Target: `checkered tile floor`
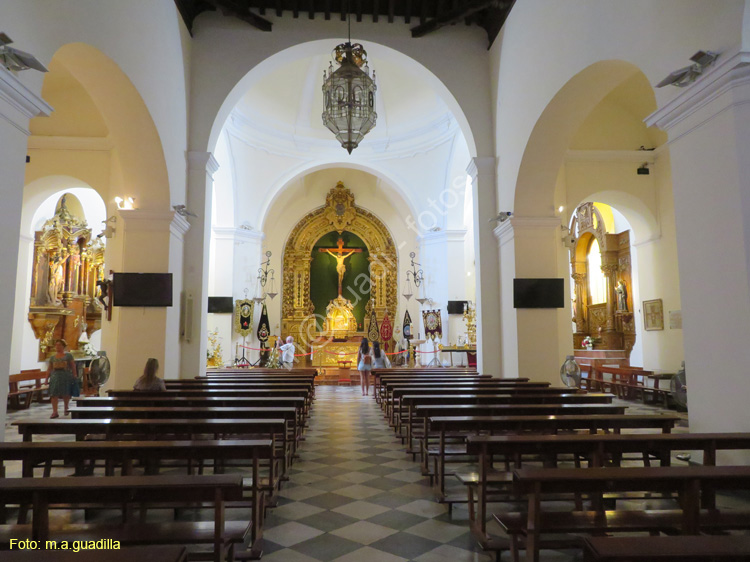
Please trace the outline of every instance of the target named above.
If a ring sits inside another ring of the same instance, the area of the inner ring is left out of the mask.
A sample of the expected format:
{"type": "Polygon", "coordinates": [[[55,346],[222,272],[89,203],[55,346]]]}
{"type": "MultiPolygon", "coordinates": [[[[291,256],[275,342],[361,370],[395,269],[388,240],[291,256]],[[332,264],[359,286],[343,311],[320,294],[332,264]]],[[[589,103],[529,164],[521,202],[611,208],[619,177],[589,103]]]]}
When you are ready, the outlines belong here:
{"type": "Polygon", "coordinates": [[[316,390],[316,399],[305,441],[300,450],[300,458],[290,471],[290,482],[282,488],[279,506],[270,512],[266,524],[263,560],[290,562],[336,561],[341,562],[397,562],[411,560],[422,562],[490,561],[491,557],[476,546],[468,530],[465,510],[454,509],[453,518],[449,517],[446,506],[434,502],[428,479],[421,477],[418,463],[414,463],[389,428],[372,396],[363,398],[359,388],[324,386],[316,390]]]}

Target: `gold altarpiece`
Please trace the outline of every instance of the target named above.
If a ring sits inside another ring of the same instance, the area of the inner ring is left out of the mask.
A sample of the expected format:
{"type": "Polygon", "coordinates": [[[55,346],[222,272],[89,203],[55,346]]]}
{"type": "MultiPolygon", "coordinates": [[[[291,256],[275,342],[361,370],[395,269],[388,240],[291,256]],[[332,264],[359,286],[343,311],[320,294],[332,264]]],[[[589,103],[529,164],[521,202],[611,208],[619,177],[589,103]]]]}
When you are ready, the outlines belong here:
{"type": "MultiPolygon", "coordinates": [[[[383,318],[387,310],[391,319],[396,316],[397,306],[398,268],[396,247],[386,226],[370,212],[356,205],[354,195],[341,181],[327,193],[325,205],[305,216],[293,229],[285,245],[283,263],[282,308],[282,333],[294,336],[296,341],[306,348],[317,340],[330,338],[345,339],[366,335],[365,331],[359,332],[353,331],[350,320],[346,322],[344,311],[330,304],[322,333],[317,327],[313,303],[310,297],[310,270],[313,248],[318,240],[330,231],[337,231],[340,235],[345,230],[360,237],[369,250],[370,288],[370,299],[367,307],[368,313],[374,309],[378,318],[383,318]],[[334,333],[324,328],[334,328],[334,333]]],[[[342,346],[352,347],[351,343],[328,343],[328,346],[343,350],[342,346]]]]}
{"type": "Polygon", "coordinates": [[[104,246],[99,239],[92,239],[92,233],[83,219],[72,214],[67,207],[67,194],[61,198],[54,216],[45,222],[41,230],[35,233],[31,294],[28,318],[39,344],[38,360],[44,361],[52,351],[54,341],[61,338],[66,340],[70,350],[76,356],[79,340],[84,332],[89,336],[101,328],[102,307],[96,298],[99,293],[97,282],[104,278],[104,246]]]}
{"type": "Polygon", "coordinates": [[[574,335],[574,348],[583,349],[582,340],[587,336],[597,339],[595,348],[611,350],[623,350],[629,355],[634,345],[636,336],[633,313],[630,243],[630,232],[626,231],[616,234],[607,233],[602,215],[593,203],[584,203],[577,208],[570,230],[575,236],[576,242],[570,251],[572,276],[575,293],[573,311],[576,328],[574,335]],[[591,300],[588,267],[588,254],[594,239],[598,241],[601,254],[601,269],[606,281],[606,303],[590,304],[591,300]]]}

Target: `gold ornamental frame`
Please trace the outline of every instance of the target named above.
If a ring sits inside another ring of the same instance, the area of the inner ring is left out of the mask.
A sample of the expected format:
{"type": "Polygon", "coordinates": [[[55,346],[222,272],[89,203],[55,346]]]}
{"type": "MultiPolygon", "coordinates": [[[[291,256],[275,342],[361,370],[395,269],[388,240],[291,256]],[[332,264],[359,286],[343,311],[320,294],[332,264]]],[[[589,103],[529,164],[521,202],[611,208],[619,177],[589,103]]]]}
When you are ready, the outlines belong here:
{"type": "Polygon", "coordinates": [[[347,230],[362,239],[369,251],[370,273],[370,306],[381,319],[387,311],[391,316],[396,316],[398,300],[398,256],[392,236],[383,222],[370,212],[355,205],[354,194],[340,181],[328,192],[324,206],[306,215],[294,228],[288,238],[284,248],[282,294],[282,333],[294,336],[295,340],[306,346],[313,339],[320,336],[315,324],[314,306],[310,298],[310,271],[313,247],[320,238],[331,231],[336,231],[340,234],[347,230]]]}

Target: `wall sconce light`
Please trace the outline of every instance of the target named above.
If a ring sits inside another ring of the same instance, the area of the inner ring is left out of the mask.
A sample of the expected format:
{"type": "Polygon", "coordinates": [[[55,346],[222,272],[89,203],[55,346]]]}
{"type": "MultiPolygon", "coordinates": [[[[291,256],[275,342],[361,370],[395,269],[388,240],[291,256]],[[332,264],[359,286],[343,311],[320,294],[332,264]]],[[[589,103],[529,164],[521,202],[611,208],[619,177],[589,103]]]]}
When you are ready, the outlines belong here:
{"type": "Polygon", "coordinates": [[[98,236],[97,234],[97,239],[101,239],[103,236],[107,239],[113,238],[116,230],[113,223],[116,223],[117,217],[114,215],[101,222],[105,225],[104,229],[98,236]]]}
{"type": "Polygon", "coordinates": [[[118,209],[122,210],[125,209],[130,210],[135,209],[135,197],[129,196],[124,199],[118,196],[113,199],[117,205],[118,209]]]}
{"type": "Polygon", "coordinates": [[[650,171],[648,167],[648,163],[644,163],[638,168],[637,169],[637,174],[640,175],[649,175],[650,171]]]}

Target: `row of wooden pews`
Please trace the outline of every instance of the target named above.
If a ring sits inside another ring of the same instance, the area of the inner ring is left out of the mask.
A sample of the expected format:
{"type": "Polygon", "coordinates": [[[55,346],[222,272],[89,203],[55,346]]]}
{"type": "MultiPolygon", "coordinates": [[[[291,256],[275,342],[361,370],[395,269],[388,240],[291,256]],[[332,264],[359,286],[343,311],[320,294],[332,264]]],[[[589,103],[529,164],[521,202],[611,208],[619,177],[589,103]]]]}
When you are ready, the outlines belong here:
{"type": "Polygon", "coordinates": [[[749,449],[750,434],[705,434],[671,433],[680,416],[669,414],[625,414],[625,408],[612,402],[612,394],[579,392],[575,389],[556,389],[526,380],[492,380],[472,372],[449,375],[437,371],[392,369],[376,372],[376,398],[390,424],[409,452],[421,458],[423,473],[431,478],[437,500],[453,505],[460,497],[451,497],[446,483],[459,482],[466,488],[462,499],[468,503],[472,533],[486,550],[510,550],[515,561],[525,549],[527,560],[539,561],[541,548],[584,548],[586,560],[608,561],[651,560],[750,560],[750,542],[747,537],[717,536],[734,529],[750,530],[750,512],[717,508],[716,493],[727,490],[747,490],[750,486],[750,467],[716,467],[717,451],[749,449]],[[670,467],[673,452],[703,451],[702,466],[670,467]],[[450,462],[475,463],[477,470],[459,471],[451,482],[450,462]],[[495,519],[509,538],[489,535],[487,521],[495,519]],[[522,507],[515,511],[491,512],[491,501],[522,507]],[[645,533],[649,536],[607,538],[607,534],[645,533]],[[665,535],[687,534],[685,544],[665,535]],[[560,511],[561,500],[575,506],[572,510],[560,511]],[[649,509],[654,501],[666,502],[662,509],[649,509]],[[559,408],[554,414],[540,415],[544,408],[559,408]]]}
{"type": "Polygon", "coordinates": [[[717,500],[718,493],[750,490],[750,466],[716,466],[718,451],[749,451],[750,433],[712,434],[671,433],[680,416],[669,414],[625,414],[625,408],[612,403],[612,396],[545,387],[515,392],[512,385],[528,386],[529,381],[497,381],[495,397],[486,401],[491,381],[477,375],[446,377],[437,373],[379,372],[378,398],[396,434],[404,440],[408,452],[420,454],[423,473],[431,478],[437,500],[454,504],[459,498],[451,497],[446,482],[460,482],[464,487],[472,532],[484,549],[500,552],[510,549],[513,560],[539,561],[542,548],[583,549],[586,561],[624,562],[638,560],[750,560],[750,539],[726,533],[750,530],[750,509],[721,507],[717,500]],[[701,466],[671,466],[672,455],[678,451],[701,451],[701,466]],[[475,463],[477,470],[457,471],[453,481],[448,466],[450,462],[475,463]],[[557,414],[544,416],[533,411],[540,406],[561,407],[557,414]],[[487,521],[495,520],[507,537],[490,534],[487,521]],[[502,502],[503,511],[490,510],[489,503],[502,502]],[[565,511],[560,502],[573,506],[565,511]]]}
{"type": "Polygon", "coordinates": [[[314,398],[315,371],[293,372],[252,369],[231,373],[213,373],[188,381],[169,381],[167,392],[110,391],[108,397],[77,398],[71,419],[15,421],[23,442],[0,443],[0,550],[9,550],[11,541],[29,539],[54,546],[75,541],[117,541],[124,547],[188,545],[187,559],[225,560],[261,558],[265,509],[275,505],[278,492],[295,457],[314,398]],[[82,522],[50,523],[49,511],[63,509],[85,514],[82,522]],[[210,520],[198,521],[176,520],[182,511],[196,508],[212,510],[210,520]],[[21,478],[6,477],[6,462],[21,462],[21,478]],[[174,512],[176,519],[154,523],[150,514],[174,512]],[[119,521],[89,515],[106,513],[113,508],[121,512],[119,521]],[[39,436],[72,436],[70,441],[38,441],[39,436]],[[57,475],[61,467],[71,467],[76,479],[57,475]]]}

